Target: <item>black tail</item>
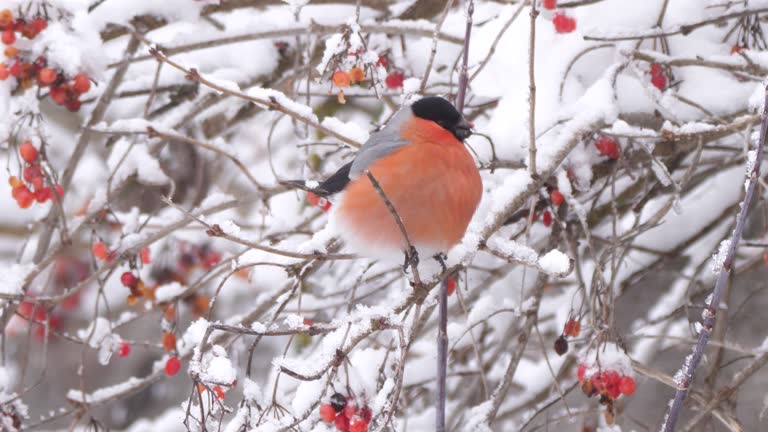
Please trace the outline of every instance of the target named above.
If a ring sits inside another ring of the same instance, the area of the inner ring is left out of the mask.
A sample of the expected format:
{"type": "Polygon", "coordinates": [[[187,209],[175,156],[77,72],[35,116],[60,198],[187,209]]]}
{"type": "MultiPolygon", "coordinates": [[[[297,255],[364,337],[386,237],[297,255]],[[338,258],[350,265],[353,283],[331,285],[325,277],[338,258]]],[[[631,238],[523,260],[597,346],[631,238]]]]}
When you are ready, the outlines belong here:
{"type": "Polygon", "coordinates": [[[310,192],[322,197],[333,195],[343,190],[350,181],[349,175],[352,164],[351,161],[340,168],[338,171],[322,182],[315,188],[310,188],[306,186],[305,181],[301,180],[280,181],[279,183],[286,186],[303,190],[310,192]]]}

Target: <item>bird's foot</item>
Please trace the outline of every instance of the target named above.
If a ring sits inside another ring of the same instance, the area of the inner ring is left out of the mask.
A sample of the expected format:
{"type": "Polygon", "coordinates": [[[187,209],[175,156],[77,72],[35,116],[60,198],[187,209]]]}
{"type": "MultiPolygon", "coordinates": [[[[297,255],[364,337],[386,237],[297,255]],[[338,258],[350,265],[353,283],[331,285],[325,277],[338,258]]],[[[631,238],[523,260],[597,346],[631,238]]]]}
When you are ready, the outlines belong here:
{"type": "Polygon", "coordinates": [[[410,246],[408,250],[404,252],[404,258],[403,269],[404,273],[408,274],[408,266],[417,266],[419,262],[419,258],[417,250],[414,246],[410,246]]]}
{"type": "Polygon", "coordinates": [[[445,273],[447,269],[447,265],[446,265],[445,261],[447,258],[447,254],[441,252],[433,256],[433,260],[434,259],[440,264],[441,268],[441,273],[445,273]]]}

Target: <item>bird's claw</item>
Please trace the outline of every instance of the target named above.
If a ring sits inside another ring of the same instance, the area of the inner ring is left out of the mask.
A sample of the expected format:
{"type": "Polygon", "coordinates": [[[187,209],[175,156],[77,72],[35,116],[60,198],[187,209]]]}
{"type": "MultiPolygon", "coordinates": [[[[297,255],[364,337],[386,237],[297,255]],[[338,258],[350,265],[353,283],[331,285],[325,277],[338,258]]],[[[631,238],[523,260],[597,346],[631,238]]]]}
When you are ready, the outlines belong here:
{"type": "Polygon", "coordinates": [[[441,268],[441,273],[445,273],[447,269],[447,266],[445,260],[447,259],[447,255],[441,252],[433,256],[433,260],[434,259],[440,264],[441,268]]]}
{"type": "Polygon", "coordinates": [[[408,266],[417,266],[419,262],[419,258],[417,250],[414,246],[410,246],[408,250],[404,252],[404,258],[403,269],[404,273],[408,274],[408,266]]]}

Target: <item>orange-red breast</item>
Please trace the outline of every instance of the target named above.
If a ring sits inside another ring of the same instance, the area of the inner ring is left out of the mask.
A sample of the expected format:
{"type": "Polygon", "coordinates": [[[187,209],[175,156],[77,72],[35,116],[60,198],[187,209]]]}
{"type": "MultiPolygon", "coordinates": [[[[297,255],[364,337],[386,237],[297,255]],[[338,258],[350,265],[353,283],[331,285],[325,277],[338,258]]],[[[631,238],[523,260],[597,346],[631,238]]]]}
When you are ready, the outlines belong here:
{"type": "Polygon", "coordinates": [[[402,220],[411,242],[421,254],[444,253],[461,240],[481,198],[482,184],[476,165],[462,141],[470,135],[472,125],[445,99],[438,97],[425,97],[397,112],[385,127],[372,135],[353,160],[315,188],[307,188],[302,181],[284,182],[308,190],[320,196],[327,196],[342,192],[339,200],[331,214],[331,223],[335,224],[338,232],[352,250],[370,256],[391,256],[406,250],[406,242],[393,216],[365,173],[367,169],[378,182],[402,220]]]}

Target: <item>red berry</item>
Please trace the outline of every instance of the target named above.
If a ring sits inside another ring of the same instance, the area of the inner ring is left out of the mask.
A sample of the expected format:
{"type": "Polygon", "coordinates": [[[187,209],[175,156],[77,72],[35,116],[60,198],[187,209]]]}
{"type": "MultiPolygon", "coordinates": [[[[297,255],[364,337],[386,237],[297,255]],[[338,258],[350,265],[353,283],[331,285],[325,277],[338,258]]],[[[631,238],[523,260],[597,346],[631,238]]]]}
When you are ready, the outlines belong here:
{"type": "Polygon", "coordinates": [[[33,144],[29,141],[24,141],[19,147],[19,152],[21,156],[24,161],[30,164],[34,163],[37,159],[39,154],[38,151],[33,144]]]}
{"type": "Polygon", "coordinates": [[[329,404],[321,404],[319,410],[321,419],[326,422],[333,422],[337,414],[335,409],[329,404]]]}
{"type": "Polygon", "coordinates": [[[11,75],[9,70],[5,64],[0,64],[0,81],[4,81],[5,80],[11,75]]]}
{"type": "Polygon", "coordinates": [[[621,393],[619,389],[620,375],[615,371],[608,371],[604,373],[603,381],[605,386],[605,390],[612,399],[615,399],[619,397],[621,393]]]}
{"type": "Polygon", "coordinates": [[[359,410],[358,415],[361,419],[363,419],[366,423],[370,423],[372,419],[372,413],[371,409],[367,406],[365,406],[359,410]]]}
{"type": "Polygon", "coordinates": [[[131,349],[129,344],[125,342],[123,342],[119,344],[118,355],[120,357],[125,357],[129,355],[131,349]]]}
{"type": "Polygon", "coordinates": [[[2,32],[2,36],[0,38],[5,45],[12,45],[15,41],[16,39],[15,34],[13,30],[8,29],[2,32]]]}
{"type": "Polygon", "coordinates": [[[45,187],[35,191],[35,198],[38,203],[43,203],[52,198],[52,191],[49,187],[45,187]]]}
{"type": "Polygon", "coordinates": [[[585,375],[587,368],[586,364],[581,363],[583,364],[579,364],[577,371],[577,377],[579,381],[584,381],[585,375]]]}
{"type": "Polygon", "coordinates": [[[43,87],[47,86],[51,84],[55,81],[57,77],[57,73],[54,69],[48,68],[42,68],[38,73],[37,77],[39,85],[43,87]]]}
{"type": "Polygon", "coordinates": [[[52,87],[49,92],[49,96],[50,96],[52,101],[57,104],[60,105],[64,104],[66,101],[67,94],[66,90],[60,87],[52,87]]]}
{"type": "Polygon", "coordinates": [[[574,337],[578,337],[580,330],[580,322],[573,319],[569,319],[566,323],[564,327],[564,334],[568,336],[574,337]]]}
{"type": "Polygon", "coordinates": [[[376,66],[381,66],[385,68],[387,68],[389,64],[389,61],[387,57],[383,55],[380,55],[376,63],[376,66]]]}
{"type": "Polygon", "coordinates": [[[356,414],[357,410],[357,406],[353,401],[352,403],[348,403],[344,408],[342,412],[347,418],[351,419],[356,414]]]}
{"type": "Polygon", "coordinates": [[[66,101],[65,106],[70,112],[78,112],[81,106],[81,102],[79,100],[75,99],[71,99],[71,100],[66,101]]]}
{"type": "Polygon", "coordinates": [[[144,247],[140,252],[140,257],[143,264],[150,264],[151,260],[150,255],[150,249],[146,247],[144,247]]]}
{"type": "Polygon", "coordinates": [[[547,227],[551,226],[552,222],[552,216],[548,209],[543,212],[542,219],[542,221],[545,227],[547,227]]]}
{"type": "Polygon", "coordinates": [[[350,420],[349,432],[368,432],[368,422],[356,416],[350,420]]]}
{"type": "Polygon", "coordinates": [[[307,202],[311,205],[315,206],[318,204],[319,198],[315,193],[311,192],[307,192],[307,202]]]}
{"type": "Polygon", "coordinates": [[[542,0],[542,7],[545,9],[549,9],[551,10],[556,8],[557,4],[557,0],[542,0]]]}
{"type": "Polygon", "coordinates": [[[652,85],[662,91],[666,88],[667,84],[667,79],[665,75],[661,74],[657,75],[652,76],[651,81],[652,85]]]}
{"type": "Polygon", "coordinates": [[[99,241],[92,245],[92,252],[95,257],[100,260],[105,260],[109,254],[106,246],[103,242],[99,241]]]}
{"type": "Polygon", "coordinates": [[[46,28],[47,28],[47,21],[44,19],[39,17],[34,19],[33,18],[32,24],[35,29],[37,33],[39,33],[46,28]]]}
{"type": "Polygon", "coordinates": [[[82,72],[74,77],[74,83],[72,87],[75,92],[80,94],[85,93],[90,89],[90,81],[87,75],[82,72]]]}
{"type": "Polygon", "coordinates": [[[575,19],[568,16],[560,12],[554,14],[552,21],[554,25],[556,33],[570,33],[576,29],[576,23],[575,19]]]}
{"type": "Polygon", "coordinates": [[[334,420],[334,423],[337,429],[338,430],[342,432],[348,432],[349,430],[349,420],[346,416],[342,415],[337,415],[334,420]]]}
{"type": "Polygon", "coordinates": [[[622,376],[619,382],[619,389],[621,393],[628,396],[633,394],[636,389],[636,382],[632,377],[628,376],[622,376]]]}
{"type": "Polygon", "coordinates": [[[23,171],[23,176],[24,180],[28,182],[32,182],[33,180],[38,178],[42,178],[42,172],[39,165],[30,165],[25,167],[23,171]]]}
{"type": "Polygon", "coordinates": [[[168,359],[165,366],[165,371],[168,376],[173,376],[178,373],[181,367],[181,362],[179,358],[174,356],[168,359]]]}
{"type": "Polygon", "coordinates": [[[122,284],[126,287],[135,287],[138,281],[137,277],[131,272],[127,271],[122,274],[120,279],[122,284]]]}
{"type": "Polygon", "coordinates": [[[385,83],[388,88],[393,89],[401,88],[403,86],[404,78],[404,74],[401,72],[391,72],[385,79],[385,83]]]}
{"type": "Polygon", "coordinates": [[[663,72],[662,67],[661,65],[657,63],[652,63],[650,69],[650,74],[653,76],[661,75],[663,72]]]}
{"type": "Polygon", "coordinates": [[[450,296],[455,292],[457,282],[456,284],[456,278],[450,278],[447,283],[447,295],[450,296]]]}
{"type": "Polygon", "coordinates": [[[601,154],[606,156],[610,159],[614,160],[619,158],[619,152],[618,145],[615,139],[607,136],[602,136],[596,140],[595,145],[598,150],[601,154]]]}
{"type": "Polygon", "coordinates": [[[557,206],[561,205],[564,201],[564,197],[562,193],[557,189],[553,189],[550,194],[550,199],[551,203],[555,206],[557,206]]]}
{"type": "Polygon", "coordinates": [[[21,77],[21,76],[23,72],[22,64],[18,59],[10,68],[10,74],[15,77],[17,78],[21,77]]]}

